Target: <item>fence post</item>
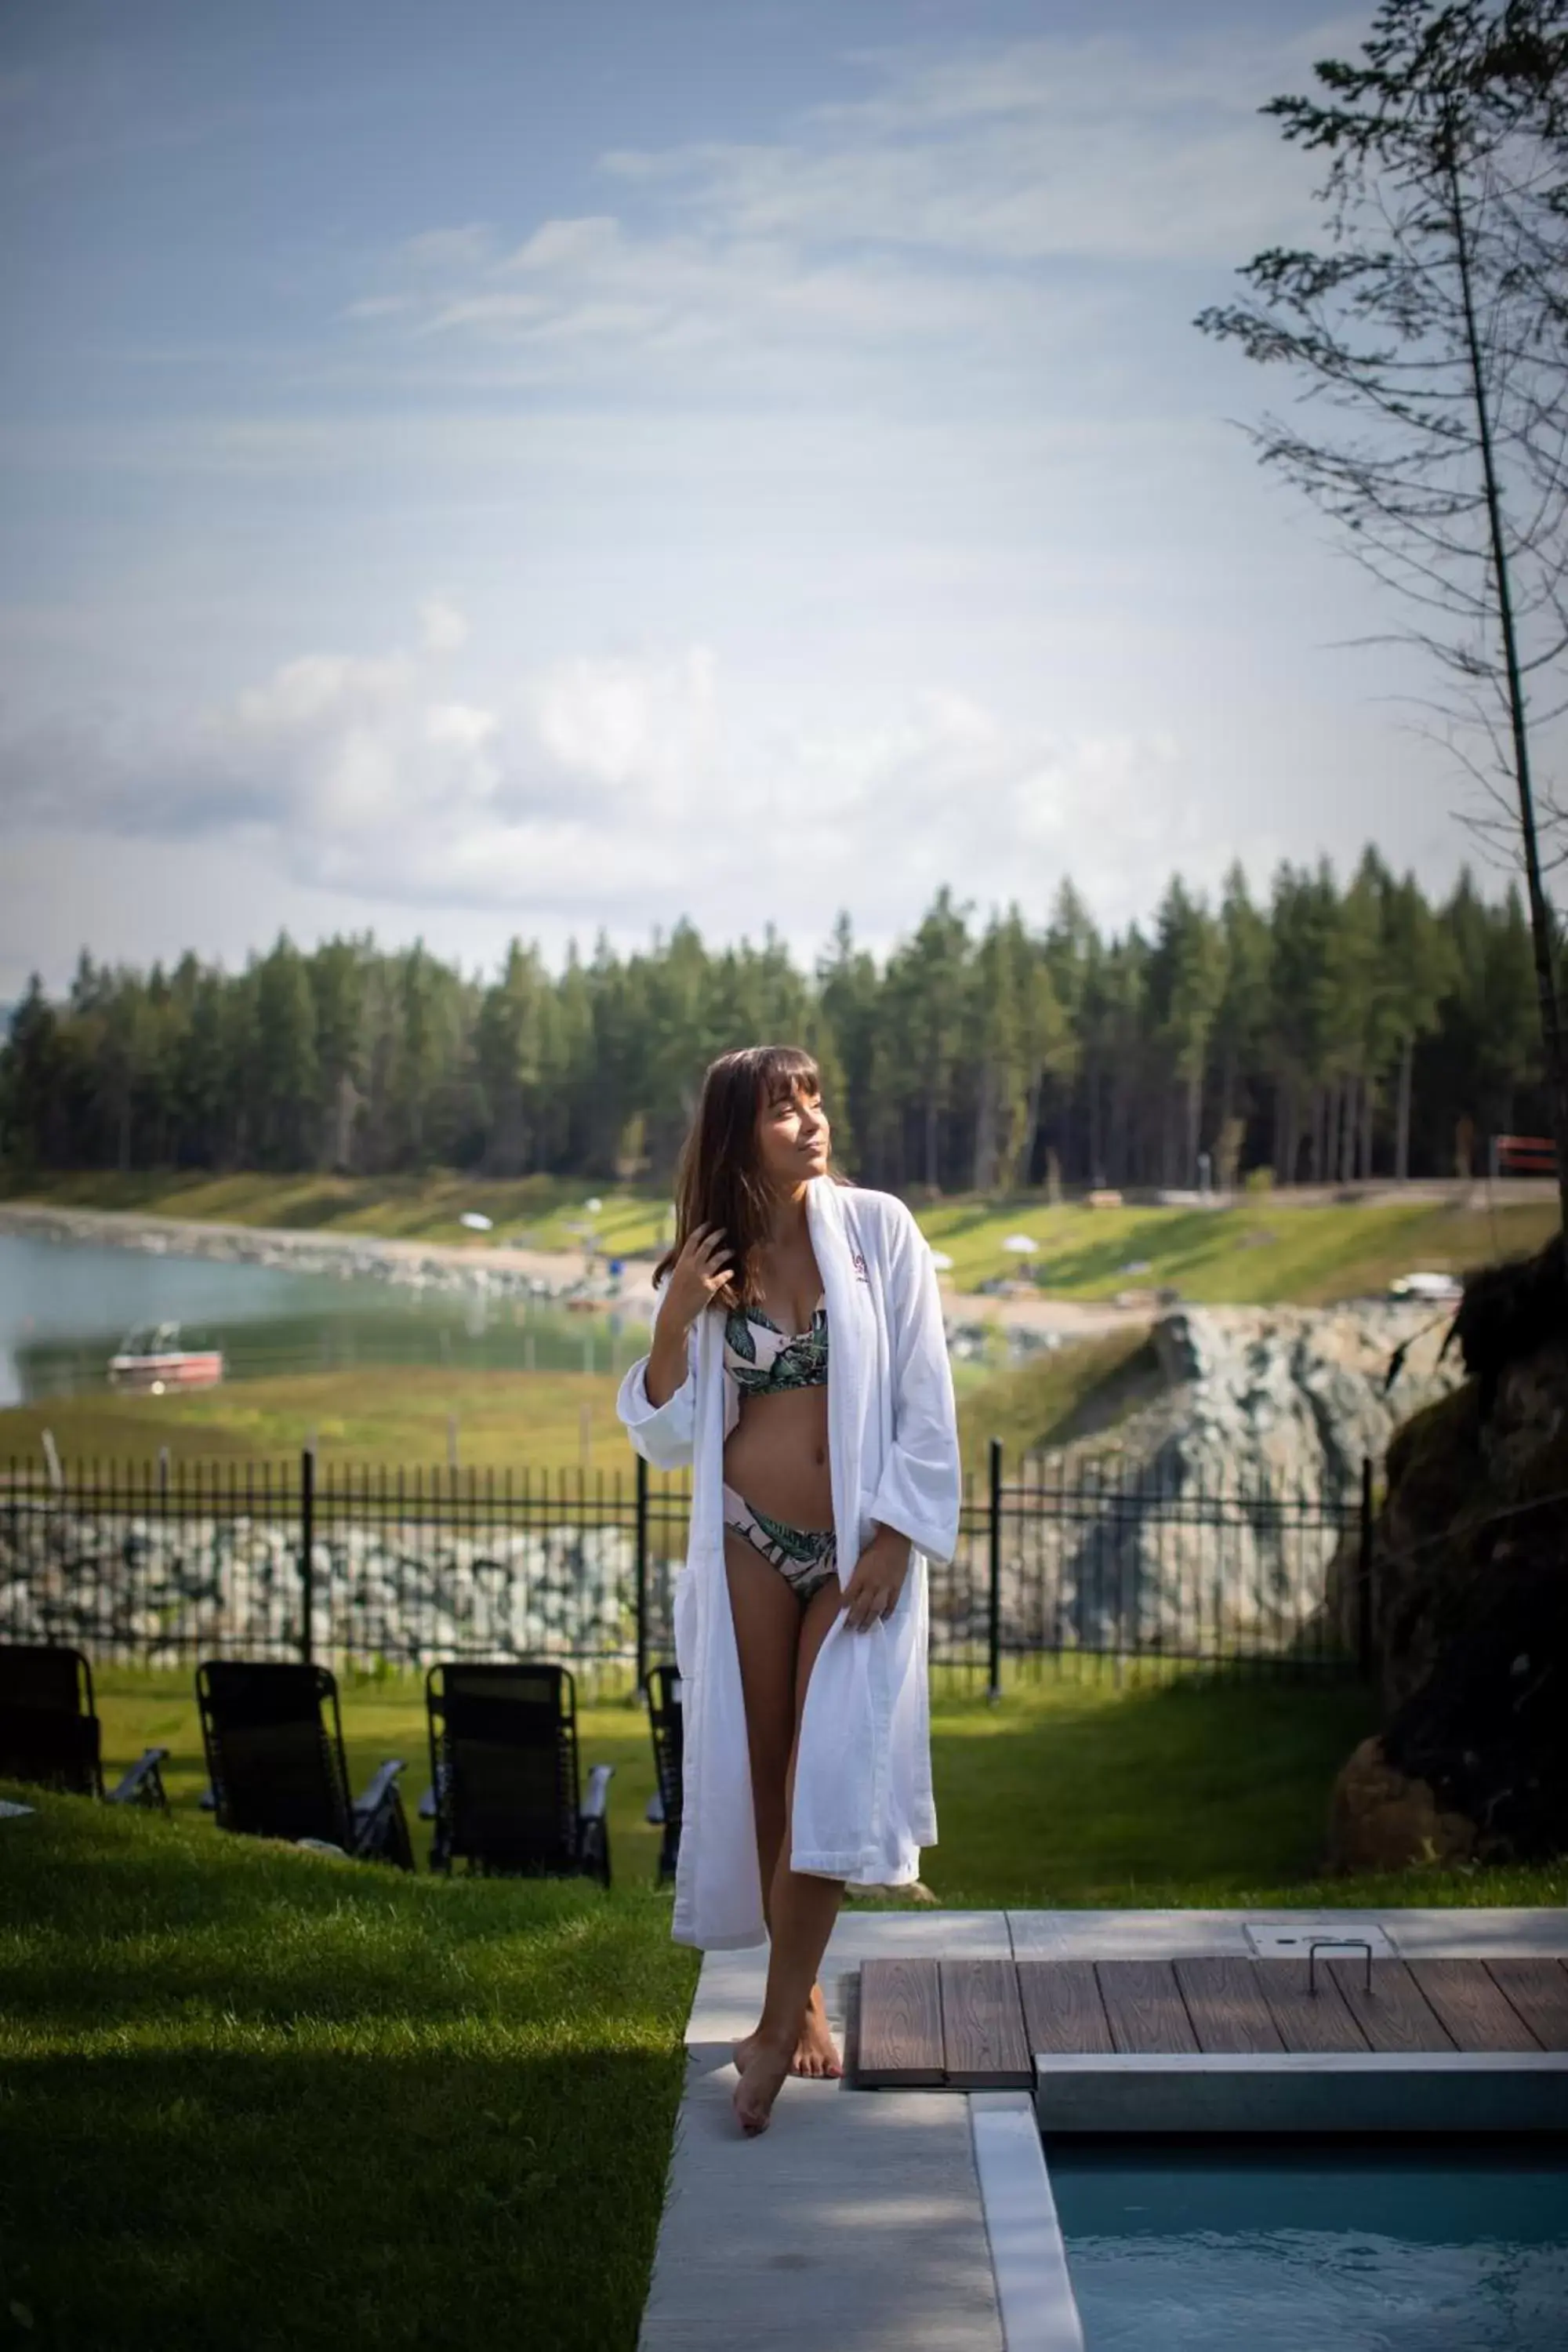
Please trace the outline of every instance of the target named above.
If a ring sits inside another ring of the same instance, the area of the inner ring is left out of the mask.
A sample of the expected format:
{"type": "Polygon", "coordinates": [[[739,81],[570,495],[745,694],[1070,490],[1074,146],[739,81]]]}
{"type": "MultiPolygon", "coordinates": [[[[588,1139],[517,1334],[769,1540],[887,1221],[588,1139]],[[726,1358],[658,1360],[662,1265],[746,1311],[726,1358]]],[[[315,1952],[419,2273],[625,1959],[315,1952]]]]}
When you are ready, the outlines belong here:
{"type": "Polygon", "coordinates": [[[1370,1681],[1374,1674],[1373,1549],[1373,1463],[1370,1457],[1363,1457],[1362,1467],[1357,1589],[1357,1652],[1359,1670],[1363,1678],[1370,1681]]]}
{"type": "Polygon", "coordinates": [[[635,1460],[635,1550],[636,1696],[640,1700],[646,1693],[647,1675],[647,1597],[648,1464],[639,1454],[635,1460]]]}
{"type": "Polygon", "coordinates": [[[1003,1445],[994,1436],[989,1442],[988,1581],[988,1702],[994,1705],[1001,1699],[1001,1508],[1003,1445]]]}
{"type": "Polygon", "coordinates": [[[313,1562],[315,1452],[308,1445],[300,1454],[300,1586],[302,1614],[300,1643],[300,1661],[308,1665],[313,1661],[313,1562]]]}

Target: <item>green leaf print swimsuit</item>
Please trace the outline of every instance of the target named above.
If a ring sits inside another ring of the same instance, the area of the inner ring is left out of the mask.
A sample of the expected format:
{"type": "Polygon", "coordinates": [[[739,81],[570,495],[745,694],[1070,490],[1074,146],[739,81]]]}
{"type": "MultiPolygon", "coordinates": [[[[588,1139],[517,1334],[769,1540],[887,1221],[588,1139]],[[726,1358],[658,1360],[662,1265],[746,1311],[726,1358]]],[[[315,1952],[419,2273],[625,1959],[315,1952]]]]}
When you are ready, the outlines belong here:
{"type": "MultiPolygon", "coordinates": [[[[828,1338],[826,1299],[820,1297],[808,1330],[787,1336],[760,1309],[732,1308],[725,1318],[723,1363],[734,1378],[742,1396],[765,1394],[826,1384],[828,1338]]],[[[742,1538],[784,1577],[804,1603],[837,1573],[835,1530],[801,1529],[754,1509],[726,1483],[722,1489],[725,1528],[742,1538]]]]}

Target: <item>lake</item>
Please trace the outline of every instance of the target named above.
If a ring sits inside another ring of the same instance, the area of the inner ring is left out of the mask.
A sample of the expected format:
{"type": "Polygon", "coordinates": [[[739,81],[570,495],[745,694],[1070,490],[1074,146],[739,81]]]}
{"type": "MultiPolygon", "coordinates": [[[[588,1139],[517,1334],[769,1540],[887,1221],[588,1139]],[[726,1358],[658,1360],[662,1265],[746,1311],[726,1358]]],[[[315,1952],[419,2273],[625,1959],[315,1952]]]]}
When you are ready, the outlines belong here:
{"type": "Polygon", "coordinates": [[[570,1312],[545,1297],[487,1297],[464,1290],[425,1295],[407,1286],[122,1248],[0,1234],[0,1407],[106,1385],[108,1360],[132,1328],[178,1322],[183,1344],[221,1347],[230,1379],[397,1363],[563,1371],[621,1371],[647,1347],[647,1326],[633,1315],[570,1312]]]}

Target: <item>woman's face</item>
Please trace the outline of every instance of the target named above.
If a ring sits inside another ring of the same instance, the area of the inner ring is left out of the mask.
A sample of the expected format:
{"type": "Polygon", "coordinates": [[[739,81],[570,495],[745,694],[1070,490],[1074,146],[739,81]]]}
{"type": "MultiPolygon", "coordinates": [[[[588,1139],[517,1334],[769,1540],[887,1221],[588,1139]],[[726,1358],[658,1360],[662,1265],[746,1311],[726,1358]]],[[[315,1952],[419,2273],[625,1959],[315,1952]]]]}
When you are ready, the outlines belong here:
{"type": "Polygon", "coordinates": [[[792,1187],[826,1171],[830,1149],[830,1129],[818,1095],[803,1081],[792,1092],[775,1097],[759,1114],[758,1129],[759,1154],[763,1173],[773,1184],[792,1187]]]}

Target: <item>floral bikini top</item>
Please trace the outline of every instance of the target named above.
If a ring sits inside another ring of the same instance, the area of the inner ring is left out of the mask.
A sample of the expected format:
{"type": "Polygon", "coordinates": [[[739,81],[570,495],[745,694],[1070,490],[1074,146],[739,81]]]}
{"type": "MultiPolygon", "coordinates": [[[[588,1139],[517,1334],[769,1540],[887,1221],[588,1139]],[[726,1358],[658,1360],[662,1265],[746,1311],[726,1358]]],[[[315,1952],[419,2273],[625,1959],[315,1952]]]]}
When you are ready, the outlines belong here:
{"type": "Polygon", "coordinates": [[[733,1376],[742,1395],[756,1395],[825,1385],[827,1380],[828,1333],[825,1295],[820,1295],[807,1331],[785,1336],[761,1308],[732,1308],[726,1315],[723,1339],[723,1367],[733,1376]]]}

